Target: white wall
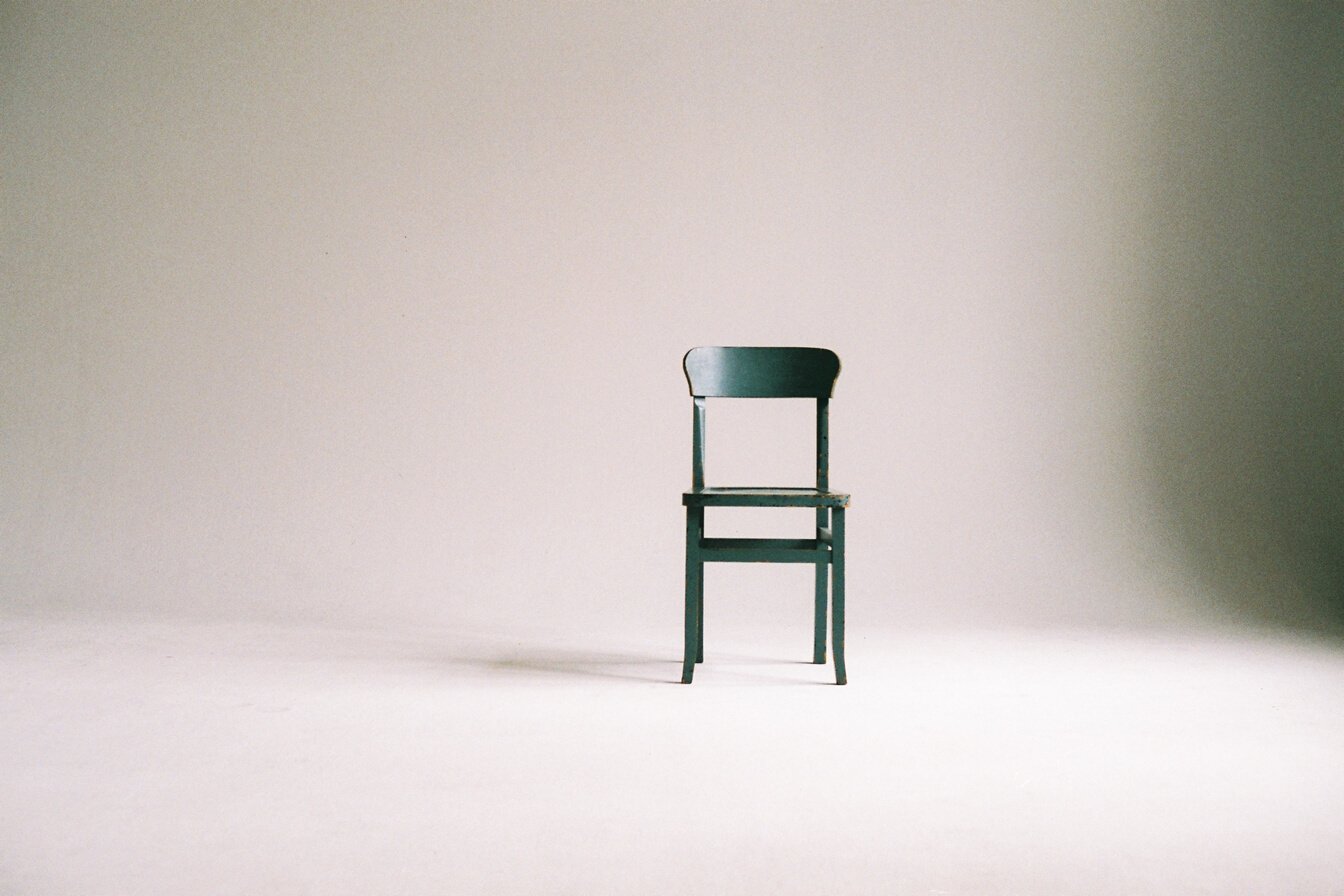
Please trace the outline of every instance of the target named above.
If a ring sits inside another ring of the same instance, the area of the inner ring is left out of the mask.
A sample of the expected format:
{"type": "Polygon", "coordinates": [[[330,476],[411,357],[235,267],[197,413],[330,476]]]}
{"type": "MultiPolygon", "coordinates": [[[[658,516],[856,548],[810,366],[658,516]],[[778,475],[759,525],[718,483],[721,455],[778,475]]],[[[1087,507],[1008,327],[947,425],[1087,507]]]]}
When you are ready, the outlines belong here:
{"type": "Polygon", "coordinates": [[[1149,623],[1231,609],[1310,623],[1339,610],[1326,599],[1344,553],[1329,535],[1340,387],[1333,340],[1340,255],[1337,161],[1338,37],[1265,7],[1201,14],[1118,3],[1086,8],[1034,5],[490,4],[429,9],[400,4],[278,9],[269,4],[5,7],[0,25],[0,116],[4,163],[0,402],[0,603],[23,610],[467,624],[618,620],[679,631],[681,492],[689,477],[689,409],[679,358],[693,344],[819,344],[845,361],[833,408],[834,482],[857,495],[851,518],[853,617],[868,624],[966,620],[1149,623]],[[1255,560],[1236,460],[1257,455],[1240,418],[1295,392],[1282,359],[1300,357],[1322,384],[1300,416],[1319,428],[1291,457],[1292,486],[1320,497],[1318,511],[1255,560]],[[1288,308],[1317,342],[1269,345],[1241,383],[1221,377],[1237,350],[1264,343],[1256,326],[1205,325],[1225,308],[1288,308]],[[1247,241],[1302,250],[1277,280],[1257,255],[1232,282],[1208,274],[1247,241]],[[1275,197],[1280,216],[1226,224],[1275,197]],[[1315,566],[1292,552],[1315,535],[1315,566]]]}

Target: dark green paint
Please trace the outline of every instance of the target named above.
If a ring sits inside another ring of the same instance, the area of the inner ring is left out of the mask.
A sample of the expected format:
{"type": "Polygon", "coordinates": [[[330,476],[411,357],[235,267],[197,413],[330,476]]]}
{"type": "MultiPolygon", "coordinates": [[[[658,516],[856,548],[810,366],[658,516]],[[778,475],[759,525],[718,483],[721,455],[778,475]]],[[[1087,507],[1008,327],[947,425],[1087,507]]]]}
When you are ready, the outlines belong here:
{"type": "Polygon", "coordinates": [[[839,358],[829,350],[817,348],[729,347],[699,347],[690,350],[683,359],[683,366],[692,396],[707,397],[772,398],[829,398],[840,369],[839,358]]]}
{"type": "Polygon", "coordinates": [[[700,552],[701,562],[801,562],[823,564],[830,563],[830,550],[824,543],[816,539],[702,538],[700,552]]]}
{"type": "Polygon", "coordinates": [[[682,495],[687,514],[685,604],[685,643],[682,682],[691,683],[695,664],[703,661],[704,564],[708,562],[772,562],[815,564],[814,629],[813,662],[825,663],[829,570],[831,638],[837,685],[847,683],[844,659],[844,518],[850,495],[829,489],[829,400],[841,365],[837,356],[828,350],[816,348],[702,347],[688,351],[682,363],[694,401],[693,429],[692,490],[682,495]],[[708,397],[761,398],[816,398],[816,484],[815,488],[706,487],[704,474],[706,403],[708,397]],[[814,539],[707,538],[704,534],[705,507],[816,507],[814,539]]]}
{"type": "Polygon", "coordinates": [[[695,664],[702,653],[702,634],[701,624],[703,593],[702,589],[703,565],[699,556],[699,547],[703,533],[703,507],[687,507],[686,544],[685,646],[682,683],[691,683],[695,664]]]}
{"type": "Polygon", "coordinates": [[[832,516],[832,528],[833,536],[832,549],[835,560],[832,565],[832,647],[834,658],[837,685],[844,685],[847,681],[844,652],[845,574],[844,558],[845,538],[845,507],[833,509],[832,516]]]}

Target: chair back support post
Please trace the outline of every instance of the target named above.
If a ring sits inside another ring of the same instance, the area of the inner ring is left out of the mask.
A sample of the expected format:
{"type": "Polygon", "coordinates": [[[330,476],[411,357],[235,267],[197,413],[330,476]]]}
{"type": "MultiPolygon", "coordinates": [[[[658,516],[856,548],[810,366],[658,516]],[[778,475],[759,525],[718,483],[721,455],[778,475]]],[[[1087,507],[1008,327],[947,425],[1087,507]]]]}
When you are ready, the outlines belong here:
{"type": "MultiPolygon", "coordinates": [[[[829,443],[828,420],[829,398],[817,398],[816,409],[816,486],[819,491],[829,490],[829,443]]],[[[823,530],[829,527],[829,511],[825,508],[817,508],[814,515],[818,538],[820,538],[823,530]]],[[[818,613],[824,612],[824,604],[819,597],[818,602],[819,606],[818,613]]],[[[819,581],[825,570],[819,565],[818,570],[819,581]]],[[[818,654],[824,656],[824,646],[817,648],[818,654]]]]}
{"type": "Polygon", "coordinates": [[[692,487],[693,491],[702,491],[705,486],[704,468],[706,400],[702,397],[695,397],[693,415],[693,454],[692,487]]]}
{"type": "Polygon", "coordinates": [[[818,397],[816,408],[816,486],[818,490],[826,491],[829,487],[829,477],[828,473],[829,457],[828,410],[829,399],[824,397],[818,397]]]}

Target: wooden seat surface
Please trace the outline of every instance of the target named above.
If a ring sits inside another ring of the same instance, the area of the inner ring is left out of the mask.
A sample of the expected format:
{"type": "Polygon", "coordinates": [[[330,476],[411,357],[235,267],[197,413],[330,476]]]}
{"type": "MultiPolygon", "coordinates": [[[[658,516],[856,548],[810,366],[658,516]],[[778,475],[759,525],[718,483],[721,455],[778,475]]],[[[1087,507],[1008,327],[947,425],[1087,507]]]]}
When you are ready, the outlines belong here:
{"type": "Polygon", "coordinates": [[[847,507],[851,498],[848,494],[812,488],[742,487],[708,487],[699,490],[683,493],[683,504],[688,507],[699,506],[778,507],[847,507]]]}

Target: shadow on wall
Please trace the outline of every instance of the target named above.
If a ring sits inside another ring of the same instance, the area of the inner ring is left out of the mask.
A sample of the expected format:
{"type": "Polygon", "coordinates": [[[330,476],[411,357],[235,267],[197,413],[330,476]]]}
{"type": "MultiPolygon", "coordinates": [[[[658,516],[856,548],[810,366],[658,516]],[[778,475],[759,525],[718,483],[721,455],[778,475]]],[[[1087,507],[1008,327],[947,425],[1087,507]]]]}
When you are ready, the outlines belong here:
{"type": "Polygon", "coordinates": [[[1223,8],[1171,25],[1166,67],[1158,81],[1158,125],[1149,160],[1153,179],[1147,292],[1152,303],[1146,345],[1145,446],[1158,500],[1190,563],[1241,614],[1266,623],[1344,632],[1344,191],[1344,15],[1337,5],[1263,9],[1258,21],[1241,9],[1223,8]]]}

